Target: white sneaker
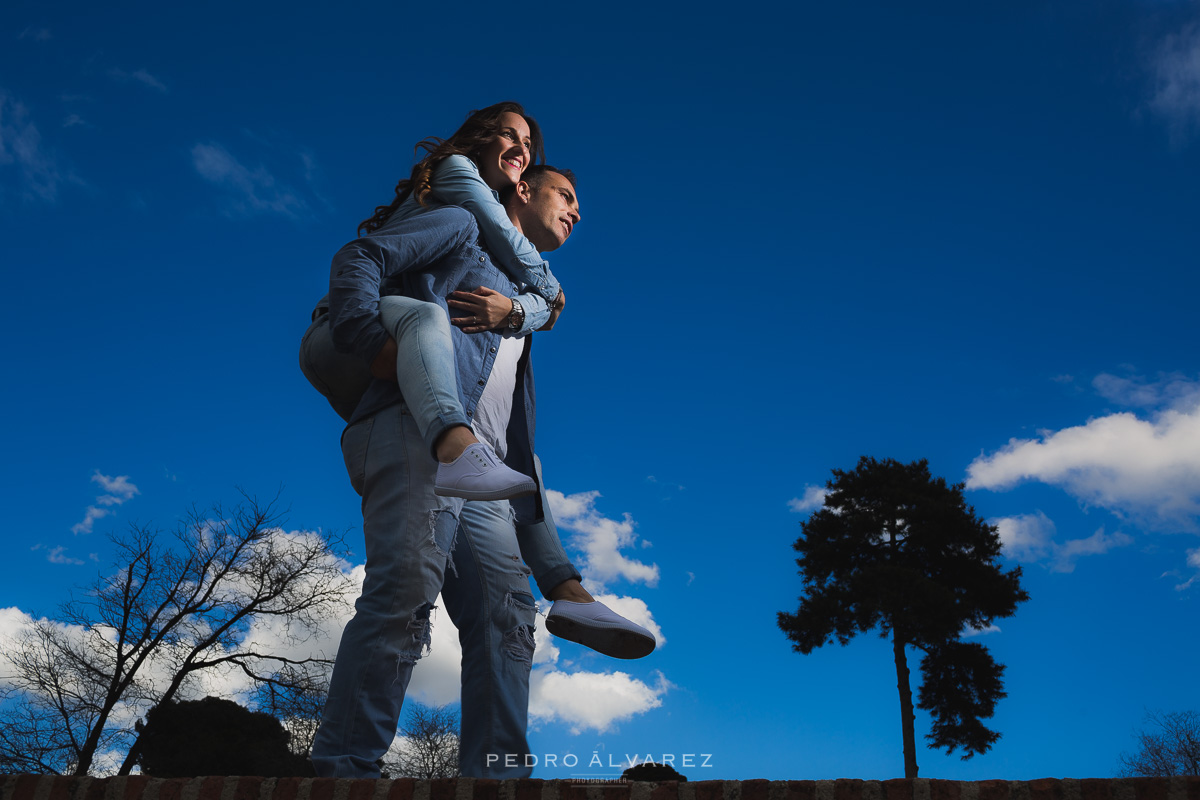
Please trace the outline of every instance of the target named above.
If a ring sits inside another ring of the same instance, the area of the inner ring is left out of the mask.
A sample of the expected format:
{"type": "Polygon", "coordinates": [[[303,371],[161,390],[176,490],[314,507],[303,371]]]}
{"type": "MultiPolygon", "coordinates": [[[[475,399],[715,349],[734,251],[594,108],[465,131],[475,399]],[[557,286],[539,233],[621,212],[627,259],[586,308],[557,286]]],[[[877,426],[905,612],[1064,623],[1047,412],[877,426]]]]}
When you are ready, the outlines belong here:
{"type": "Polygon", "coordinates": [[[495,500],[510,499],[535,493],[538,487],[533,479],[508,467],[501,462],[489,446],[480,442],[467,447],[459,457],[448,464],[439,462],[435,479],[435,494],[439,496],[457,497],[469,500],[495,500]]]}
{"type": "Polygon", "coordinates": [[[599,601],[587,603],[559,600],[554,602],[546,620],[547,630],[554,635],[581,644],[610,657],[625,659],[634,659],[646,656],[653,652],[656,646],[655,637],[648,630],[615,612],[599,601]]]}

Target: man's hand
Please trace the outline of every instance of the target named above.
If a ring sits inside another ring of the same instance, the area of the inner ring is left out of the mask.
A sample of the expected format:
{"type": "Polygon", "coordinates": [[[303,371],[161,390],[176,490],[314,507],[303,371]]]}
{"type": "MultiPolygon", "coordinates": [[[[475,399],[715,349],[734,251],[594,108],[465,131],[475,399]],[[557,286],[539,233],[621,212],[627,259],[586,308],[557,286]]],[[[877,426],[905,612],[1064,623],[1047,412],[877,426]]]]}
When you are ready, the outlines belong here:
{"type": "Polygon", "coordinates": [[[397,342],[390,336],[370,365],[370,370],[373,376],[380,379],[393,381],[397,380],[396,362],[398,353],[397,342]]]}
{"type": "Polygon", "coordinates": [[[447,297],[447,302],[450,307],[462,311],[464,316],[452,317],[450,322],[460,328],[465,333],[478,333],[496,329],[505,324],[513,309],[513,304],[510,298],[489,288],[481,286],[472,292],[455,291],[447,297]]]}
{"type": "Polygon", "coordinates": [[[554,302],[550,304],[550,316],[548,320],[542,327],[536,330],[547,331],[551,330],[565,306],[565,294],[560,287],[560,291],[554,302]]]}

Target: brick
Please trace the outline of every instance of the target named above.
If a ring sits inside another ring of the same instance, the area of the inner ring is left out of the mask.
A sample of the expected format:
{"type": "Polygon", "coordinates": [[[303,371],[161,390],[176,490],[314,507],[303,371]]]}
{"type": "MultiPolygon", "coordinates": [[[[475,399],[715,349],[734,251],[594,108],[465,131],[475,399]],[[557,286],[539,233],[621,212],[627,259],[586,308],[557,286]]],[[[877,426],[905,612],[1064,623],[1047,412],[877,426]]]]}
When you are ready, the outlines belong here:
{"type": "Polygon", "coordinates": [[[833,784],[833,800],[862,800],[863,781],[859,779],[837,779],[833,784]]]}
{"type": "Polygon", "coordinates": [[[187,779],[173,778],[161,780],[158,786],[158,800],[180,800],[187,779]]]}
{"type": "MultiPolygon", "coordinates": [[[[271,800],[295,800],[299,794],[302,783],[310,779],[296,777],[286,777],[277,779],[271,795],[271,800]]],[[[159,800],[164,800],[161,796],[159,800]]]]}
{"type": "Polygon", "coordinates": [[[724,782],[717,780],[693,782],[692,784],[695,800],[724,800],[724,782]]]}
{"type": "Polygon", "coordinates": [[[377,781],[374,779],[355,779],[348,782],[349,783],[346,800],[372,800],[376,789],[377,781]]]}
{"type": "Polygon", "coordinates": [[[1200,776],[1190,776],[1186,778],[1186,796],[1187,800],[1200,800],[1200,776]]]}
{"type": "MultiPolygon", "coordinates": [[[[650,800],[678,800],[679,794],[679,781],[665,781],[657,784],[650,794],[650,800]]],[[[756,798],[753,800],[767,800],[765,792],[761,798],[756,798]]],[[[743,790],[743,800],[748,800],[743,790]]]]}
{"type": "Polygon", "coordinates": [[[1065,787],[1060,779],[1044,778],[1026,782],[1030,800],[1063,800],[1065,796],[1065,787]]]}
{"type": "Polygon", "coordinates": [[[199,785],[198,789],[197,800],[221,800],[221,796],[224,788],[225,778],[218,776],[209,776],[199,779],[199,785]]]}
{"type": "MultiPolygon", "coordinates": [[[[243,776],[235,778],[230,800],[258,800],[261,790],[265,778],[257,776],[243,776]]],[[[127,796],[125,800],[136,800],[135,798],[127,796]]]]}
{"type": "Polygon", "coordinates": [[[1168,780],[1161,778],[1132,778],[1130,782],[1135,794],[1136,800],[1167,800],[1169,785],[1168,780]]]}
{"type": "MultiPolygon", "coordinates": [[[[536,779],[524,778],[515,780],[515,789],[514,800],[541,800],[543,781],[536,779]]],[[[438,798],[431,798],[431,800],[438,800],[438,798]]]]}
{"type": "Polygon", "coordinates": [[[309,800],[333,800],[338,787],[338,779],[334,778],[313,778],[310,783],[310,787],[309,800]]]}
{"type": "Polygon", "coordinates": [[[1081,800],[1113,800],[1112,782],[1107,779],[1082,779],[1080,783],[1081,800]]]}
{"type": "Polygon", "coordinates": [[[1008,781],[1002,780],[988,780],[977,782],[978,790],[978,800],[1009,800],[1010,790],[1010,785],[1008,781]]]}
{"type": "Polygon", "coordinates": [[[883,800],[913,800],[913,787],[911,779],[890,779],[882,782],[883,792],[883,800]]]}
{"type": "Polygon", "coordinates": [[[18,775],[15,779],[15,784],[12,788],[13,792],[12,796],[13,800],[33,800],[37,792],[39,783],[43,780],[53,780],[52,776],[22,775],[18,775]]]}
{"type": "Polygon", "coordinates": [[[751,779],[742,782],[741,791],[741,796],[742,800],[769,800],[771,789],[771,785],[770,781],[763,779],[751,779]]]}
{"type": "Polygon", "coordinates": [[[930,800],[961,800],[961,786],[959,781],[933,779],[928,781],[930,797],[930,800]]]}
{"type": "Polygon", "coordinates": [[[86,782],[84,791],[81,793],[76,793],[75,800],[103,800],[106,790],[106,779],[94,779],[86,782]]]}
{"type": "Polygon", "coordinates": [[[67,776],[53,776],[51,779],[51,784],[44,800],[70,800],[77,782],[74,778],[67,776]]]}
{"type": "Polygon", "coordinates": [[[388,794],[388,800],[412,800],[415,788],[415,780],[410,778],[400,778],[392,781],[388,794]]]}
{"type": "MultiPolygon", "coordinates": [[[[811,780],[789,780],[787,783],[787,790],[786,794],[787,800],[816,800],[816,782],[811,780]]],[[[701,797],[697,796],[695,800],[703,800],[701,797]]],[[[901,800],[909,800],[909,798],[904,798],[901,800]]]]}
{"type": "Polygon", "coordinates": [[[123,800],[140,800],[145,791],[150,780],[149,776],[141,775],[132,775],[126,777],[122,794],[123,800]]]}

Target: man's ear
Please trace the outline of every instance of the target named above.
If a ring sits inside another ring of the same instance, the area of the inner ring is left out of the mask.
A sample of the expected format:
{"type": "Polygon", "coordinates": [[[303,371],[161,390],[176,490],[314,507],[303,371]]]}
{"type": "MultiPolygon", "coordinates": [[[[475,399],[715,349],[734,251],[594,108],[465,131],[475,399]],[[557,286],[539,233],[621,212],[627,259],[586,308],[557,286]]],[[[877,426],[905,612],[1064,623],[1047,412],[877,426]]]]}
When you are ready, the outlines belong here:
{"type": "Polygon", "coordinates": [[[532,194],[532,190],[529,184],[524,181],[520,181],[515,188],[516,195],[523,204],[527,204],[530,202],[532,194]]]}

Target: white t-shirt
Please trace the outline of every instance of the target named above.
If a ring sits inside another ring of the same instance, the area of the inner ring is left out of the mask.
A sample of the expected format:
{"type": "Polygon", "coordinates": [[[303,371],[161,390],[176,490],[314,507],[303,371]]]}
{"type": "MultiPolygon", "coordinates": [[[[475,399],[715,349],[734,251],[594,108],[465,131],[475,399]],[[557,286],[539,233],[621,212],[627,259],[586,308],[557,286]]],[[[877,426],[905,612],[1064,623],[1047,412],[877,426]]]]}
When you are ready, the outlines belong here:
{"type": "Polygon", "coordinates": [[[476,436],[482,441],[490,445],[498,457],[504,459],[507,449],[506,432],[512,409],[518,363],[524,351],[525,338],[502,337],[494,363],[476,409],[471,427],[476,436]]]}

